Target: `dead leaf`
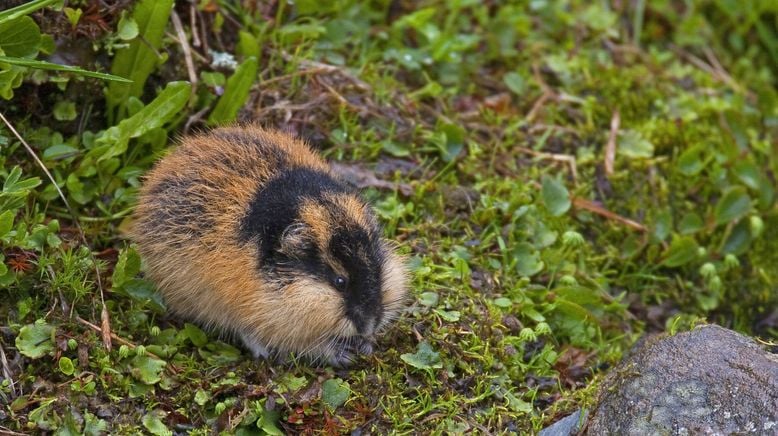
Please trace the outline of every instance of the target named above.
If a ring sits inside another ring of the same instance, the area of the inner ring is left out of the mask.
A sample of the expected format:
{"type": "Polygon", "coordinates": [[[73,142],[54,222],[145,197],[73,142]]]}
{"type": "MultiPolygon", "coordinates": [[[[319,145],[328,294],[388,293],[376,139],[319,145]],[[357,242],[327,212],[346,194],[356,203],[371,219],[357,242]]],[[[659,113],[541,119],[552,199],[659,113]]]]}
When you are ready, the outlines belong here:
{"type": "Polygon", "coordinates": [[[111,332],[110,320],[108,311],[106,306],[103,305],[101,316],[101,334],[103,343],[107,350],[111,351],[112,347],[111,332]]]}
{"type": "Polygon", "coordinates": [[[613,174],[614,170],[614,163],[616,151],[616,139],[620,124],[620,114],[618,110],[613,111],[610,127],[610,131],[608,141],[606,145],[605,158],[604,163],[606,175],[609,176],[613,174]]]}

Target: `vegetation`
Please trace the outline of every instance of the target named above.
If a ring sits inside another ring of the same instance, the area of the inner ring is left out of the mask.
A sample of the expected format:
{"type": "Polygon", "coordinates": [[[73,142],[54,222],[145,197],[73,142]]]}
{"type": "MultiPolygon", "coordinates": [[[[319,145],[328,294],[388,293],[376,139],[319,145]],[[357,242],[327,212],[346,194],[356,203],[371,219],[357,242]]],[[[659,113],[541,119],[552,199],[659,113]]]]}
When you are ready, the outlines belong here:
{"type": "Polygon", "coordinates": [[[775,338],[778,272],[778,212],[774,201],[778,166],[778,3],[769,0],[607,1],[357,1],[119,0],[111,3],[86,0],[12,0],[0,14],[0,112],[9,123],[0,126],[0,368],[0,430],[69,433],[209,433],[276,434],[283,432],[533,432],[575,409],[590,405],[600,377],[642,333],[684,328],[703,319],[765,338],[775,338]],[[346,370],[254,361],[224,338],[165,314],[164,304],[142,272],[142,260],[123,236],[143,174],[173,143],[177,135],[237,120],[284,129],[306,138],[339,165],[338,170],[365,189],[385,223],[387,236],[398,241],[413,265],[413,303],[404,317],[380,339],[379,351],[346,370]],[[23,146],[22,138],[50,172],[56,186],[23,146]]]}

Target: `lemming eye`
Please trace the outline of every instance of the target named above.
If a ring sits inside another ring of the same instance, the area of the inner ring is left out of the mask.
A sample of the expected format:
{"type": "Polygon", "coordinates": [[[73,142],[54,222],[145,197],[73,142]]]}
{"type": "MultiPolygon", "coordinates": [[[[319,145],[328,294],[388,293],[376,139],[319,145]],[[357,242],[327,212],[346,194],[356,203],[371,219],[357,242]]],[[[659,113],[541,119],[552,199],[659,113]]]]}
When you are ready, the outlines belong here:
{"type": "Polygon", "coordinates": [[[345,289],[347,282],[346,278],[345,278],[341,276],[337,276],[334,282],[336,287],[341,291],[345,289]]]}

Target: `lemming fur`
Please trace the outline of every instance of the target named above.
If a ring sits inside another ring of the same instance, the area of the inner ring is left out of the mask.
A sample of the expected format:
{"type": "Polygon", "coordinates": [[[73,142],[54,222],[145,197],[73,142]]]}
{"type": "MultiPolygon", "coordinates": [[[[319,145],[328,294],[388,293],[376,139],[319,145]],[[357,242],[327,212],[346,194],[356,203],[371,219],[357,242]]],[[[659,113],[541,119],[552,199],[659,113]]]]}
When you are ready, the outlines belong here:
{"type": "Polygon", "coordinates": [[[180,316],[221,331],[237,335],[256,356],[287,355],[292,352],[313,360],[346,365],[356,352],[370,350],[370,338],[396,317],[404,304],[408,279],[403,260],[382,236],[381,229],[369,205],[333,174],[327,163],[301,141],[286,134],[251,126],[221,128],[185,138],[149,172],[140,191],[131,234],[144,261],[147,275],[156,282],[169,308],[180,316]],[[346,277],[347,287],[335,289],[342,281],[346,277]]]}

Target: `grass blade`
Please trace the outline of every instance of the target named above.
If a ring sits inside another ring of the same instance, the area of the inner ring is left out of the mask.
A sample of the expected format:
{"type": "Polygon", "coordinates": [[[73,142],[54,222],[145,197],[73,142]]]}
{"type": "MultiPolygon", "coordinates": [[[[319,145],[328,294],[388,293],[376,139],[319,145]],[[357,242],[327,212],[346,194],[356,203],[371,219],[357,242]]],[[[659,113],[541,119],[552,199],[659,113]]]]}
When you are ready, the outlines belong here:
{"type": "Polygon", "coordinates": [[[117,51],[112,66],[111,73],[131,80],[132,84],[122,83],[110,83],[107,93],[108,114],[112,124],[126,117],[125,103],[130,96],[139,97],[143,90],[144,84],[156,65],[158,57],[156,51],[162,46],[162,38],[173,7],[173,0],[141,0],[136,6],[131,16],[136,22],[140,32],[127,48],[117,51]]]}
{"type": "Polygon", "coordinates": [[[82,76],[96,78],[109,81],[129,83],[133,81],[121,77],[109,74],[90,71],[82,69],[78,67],[63,65],[53,63],[44,61],[4,56],[0,56],[0,63],[3,63],[37,69],[53,71],[68,72],[82,76]]]}
{"type": "Polygon", "coordinates": [[[0,24],[29,14],[57,2],[58,0],[34,0],[27,3],[0,12],[0,24]]]}
{"type": "Polygon", "coordinates": [[[248,98],[250,89],[254,82],[257,76],[258,62],[255,57],[249,57],[238,67],[233,75],[228,79],[225,91],[218,101],[214,109],[207,120],[210,125],[228,123],[234,121],[240,108],[243,106],[248,98]]]}

